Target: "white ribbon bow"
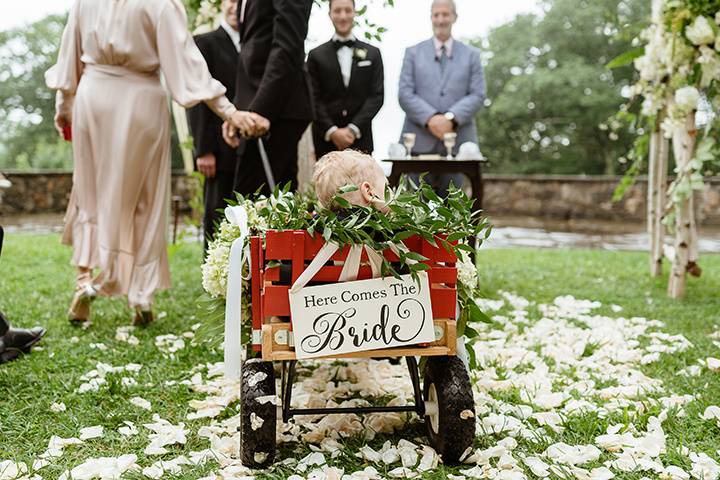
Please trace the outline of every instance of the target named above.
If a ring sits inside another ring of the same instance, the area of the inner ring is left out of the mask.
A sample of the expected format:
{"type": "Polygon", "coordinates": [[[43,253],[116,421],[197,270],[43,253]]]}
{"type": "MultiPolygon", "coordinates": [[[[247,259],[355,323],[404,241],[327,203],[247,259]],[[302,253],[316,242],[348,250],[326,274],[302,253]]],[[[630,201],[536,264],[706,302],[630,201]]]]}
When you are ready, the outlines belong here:
{"type": "MultiPolygon", "coordinates": [[[[363,249],[367,254],[372,273],[372,278],[377,278],[381,276],[381,272],[383,257],[378,253],[367,245],[353,244],[350,248],[339,277],[338,282],[352,281],[357,280],[363,249]]],[[[327,242],[320,250],[313,260],[293,284],[289,293],[294,294],[301,290],[318,272],[340,248],[339,244],[332,242],[327,242]]]]}

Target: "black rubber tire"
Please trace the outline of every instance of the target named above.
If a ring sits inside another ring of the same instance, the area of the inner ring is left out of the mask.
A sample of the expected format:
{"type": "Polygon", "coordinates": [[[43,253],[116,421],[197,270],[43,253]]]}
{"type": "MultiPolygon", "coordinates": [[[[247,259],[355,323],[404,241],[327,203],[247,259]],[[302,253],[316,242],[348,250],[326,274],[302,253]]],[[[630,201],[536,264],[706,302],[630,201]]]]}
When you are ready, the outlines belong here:
{"type": "Polygon", "coordinates": [[[255,400],[259,397],[275,396],[275,377],[273,363],[253,360],[244,363],[242,367],[241,390],[241,399],[240,453],[243,465],[250,467],[257,467],[269,465],[274,461],[276,449],[277,407],[274,402],[261,403],[255,400]],[[263,420],[262,424],[257,430],[252,429],[251,417],[253,413],[263,420]],[[264,373],[266,377],[253,385],[249,385],[251,378],[258,373],[264,373]],[[256,461],[255,454],[267,454],[261,462],[256,461]]]}
{"type": "Polygon", "coordinates": [[[444,464],[456,464],[467,448],[473,445],[475,434],[474,400],[469,375],[463,362],[455,356],[428,357],[425,367],[423,391],[425,400],[429,400],[430,385],[435,385],[439,412],[437,433],[433,429],[429,415],[424,417],[432,447],[442,456],[444,464]],[[461,418],[461,412],[468,410],[474,414],[465,419],[461,418]]]}

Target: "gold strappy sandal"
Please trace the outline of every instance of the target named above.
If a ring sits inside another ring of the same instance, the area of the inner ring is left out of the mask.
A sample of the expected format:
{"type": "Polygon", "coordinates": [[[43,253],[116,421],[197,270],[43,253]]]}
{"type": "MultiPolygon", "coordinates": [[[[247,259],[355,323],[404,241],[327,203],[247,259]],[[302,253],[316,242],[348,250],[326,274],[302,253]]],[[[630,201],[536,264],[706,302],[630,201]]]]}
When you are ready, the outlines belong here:
{"type": "Polygon", "coordinates": [[[97,292],[91,284],[84,284],[77,287],[68,311],[68,318],[71,324],[82,324],[90,320],[90,306],[92,302],[97,296],[97,292]]]}

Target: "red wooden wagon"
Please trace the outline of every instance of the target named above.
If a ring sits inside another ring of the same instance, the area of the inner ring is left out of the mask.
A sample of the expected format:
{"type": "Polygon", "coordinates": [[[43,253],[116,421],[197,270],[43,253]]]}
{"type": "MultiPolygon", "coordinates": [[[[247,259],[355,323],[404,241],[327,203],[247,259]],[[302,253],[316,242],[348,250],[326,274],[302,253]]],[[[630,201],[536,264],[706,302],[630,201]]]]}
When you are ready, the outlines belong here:
{"type": "MultiPolygon", "coordinates": [[[[265,400],[276,395],[274,361],[282,361],[281,386],[282,418],[285,423],[293,415],[392,412],[416,412],[426,423],[431,443],[447,463],[455,462],[472,443],[475,430],[474,416],[465,413],[475,411],[469,376],[464,364],[456,355],[456,289],[457,275],[455,255],[418,237],[412,237],[403,241],[408,250],[419,253],[426,258],[435,332],[435,341],[428,344],[349,353],[322,358],[405,357],[414,391],[415,405],[401,406],[373,406],[357,408],[292,409],[290,403],[297,362],[293,346],[292,322],[302,320],[291,318],[288,290],[326,243],[319,235],[314,237],[303,231],[267,231],[264,238],[255,236],[250,238],[252,313],[252,350],[261,353],[261,358],[247,361],[242,367],[241,454],[245,465],[263,465],[273,461],[276,447],[276,405],[265,400]],[[423,389],[421,389],[417,357],[428,357],[425,365],[423,389]],[[264,419],[259,428],[257,418],[264,419]]],[[[310,281],[318,283],[338,282],[342,266],[326,265],[310,281]]],[[[371,267],[360,266],[358,280],[372,278],[371,267]]],[[[331,260],[345,261],[349,250],[347,246],[336,252],[331,260]]],[[[382,253],[389,262],[400,262],[399,256],[388,250],[382,253]]],[[[368,261],[363,251],[362,262],[368,261]]]]}

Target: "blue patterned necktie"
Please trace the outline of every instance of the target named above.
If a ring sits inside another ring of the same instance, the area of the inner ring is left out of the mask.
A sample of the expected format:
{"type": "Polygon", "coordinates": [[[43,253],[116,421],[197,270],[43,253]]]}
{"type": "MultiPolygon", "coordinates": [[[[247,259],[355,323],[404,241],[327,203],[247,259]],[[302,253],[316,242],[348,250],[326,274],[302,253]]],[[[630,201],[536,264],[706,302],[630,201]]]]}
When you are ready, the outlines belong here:
{"type": "Polygon", "coordinates": [[[441,47],[440,51],[441,51],[439,62],[440,62],[441,74],[445,75],[445,71],[447,64],[448,58],[447,53],[447,49],[444,43],[441,47]]]}

